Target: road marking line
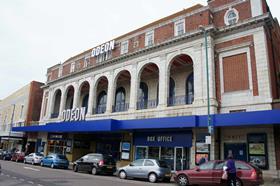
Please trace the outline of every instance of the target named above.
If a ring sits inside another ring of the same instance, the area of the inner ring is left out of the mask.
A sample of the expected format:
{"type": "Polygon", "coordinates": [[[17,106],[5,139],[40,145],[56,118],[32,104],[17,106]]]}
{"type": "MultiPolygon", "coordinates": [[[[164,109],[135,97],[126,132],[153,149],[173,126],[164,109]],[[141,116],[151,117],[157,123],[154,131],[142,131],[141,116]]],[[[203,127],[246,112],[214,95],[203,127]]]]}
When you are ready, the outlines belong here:
{"type": "Polygon", "coordinates": [[[33,184],[35,183],[31,181],[27,181],[29,182],[28,183],[33,184]]]}
{"type": "Polygon", "coordinates": [[[30,167],[24,167],[22,168],[35,171],[39,171],[41,170],[30,167]]]}

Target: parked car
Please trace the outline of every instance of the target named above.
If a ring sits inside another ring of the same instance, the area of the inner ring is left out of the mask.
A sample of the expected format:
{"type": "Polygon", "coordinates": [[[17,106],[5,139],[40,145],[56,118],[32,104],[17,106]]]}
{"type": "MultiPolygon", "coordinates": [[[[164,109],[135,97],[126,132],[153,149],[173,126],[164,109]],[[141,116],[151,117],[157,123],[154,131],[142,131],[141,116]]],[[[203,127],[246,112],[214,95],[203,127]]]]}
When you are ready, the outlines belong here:
{"type": "Polygon", "coordinates": [[[135,178],[140,178],[147,179],[151,182],[153,183],[159,181],[159,180],[163,181],[170,182],[171,176],[171,169],[166,165],[168,164],[164,161],[160,161],[153,159],[138,159],[126,166],[122,167],[118,169],[118,174],[121,179],[124,179],[128,177],[135,178]]]}
{"type": "Polygon", "coordinates": [[[116,163],[112,156],[95,153],[90,153],[92,154],[88,154],[75,161],[73,167],[73,171],[77,172],[80,171],[85,171],[90,173],[94,175],[99,174],[109,174],[113,175],[113,174],[116,170],[116,163]]]}
{"type": "Polygon", "coordinates": [[[0,165],[0,173],[3,173],[1,171],[2,171],[1,167],[1,163],[0,165]]]}
{"type": "Polygon", "coordinates": [[[69,165],[69,161],[67,159],[65,155],[59,154],[50,154],[48,155],[42,159],[40,165],[43,166],[50,166],[52,168],[62,168],[67,169],[69,165]]]}
{"type": "Polygon", "coordinates": [[[11,151],[4,150],[2,153],[2,155],[1,155],[0,159],[5,160],[11,160],[12,156],[12,155],[11,151]]]}
{"type": "MultiPolygon", "coordinates": [[[[205,163],[190,170],[185,170],[176,172],[175,175],[174,179],[180,186],[191,185],[195,184],[196,185],[203,185],[207,184],[216,185],[226,185],[225,180],[222,180],[223,168],[224,164],[225,166],[226,161],[220,160],[213,160],[215,161],[210,161],[205,163]]],[[[235,165],[237,170],[237,176],[236,185],[239,186],[252,186],[261,185],[264,183],[263,179],[262,172],[260,169],[253,165],[252,164],[241,161],[235,161],[235,165]]]]}
{"type": "Polygon", "coordinates": [[[40,164],[42,159],[44,158],[43,154],[39,153],[32,153],[24,157],[24,163],[31,163],[32,165],[36,164],[40,164]]]}
{"type": "Polygon", "coordinates": [[[15,151],[17,152],[12,153],[11,161],[22,162],[23,162],[25,155],[25,153],[20,151],[15,151]]]}

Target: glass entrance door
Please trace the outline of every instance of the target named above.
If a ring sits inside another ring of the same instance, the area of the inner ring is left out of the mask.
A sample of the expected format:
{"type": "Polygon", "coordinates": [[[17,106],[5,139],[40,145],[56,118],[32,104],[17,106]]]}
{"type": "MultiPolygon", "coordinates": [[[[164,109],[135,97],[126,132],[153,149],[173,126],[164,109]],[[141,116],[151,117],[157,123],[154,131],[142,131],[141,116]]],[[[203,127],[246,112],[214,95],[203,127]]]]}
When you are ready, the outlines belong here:
{"type": "Polygon", "coordinates": [[[143,145],[143,147],[139,146],[137,147],[136,148],[135,159],[144,159],[148,157],[148,147],[144,147],[143,145]]]}
{"type": "Polygon", "coordinates": [[[185,149],[182,147],[175,147],[174,166],[174,170],[176,171],[180,170],[184,170],[185,169],[186,157],[185,149]]]}

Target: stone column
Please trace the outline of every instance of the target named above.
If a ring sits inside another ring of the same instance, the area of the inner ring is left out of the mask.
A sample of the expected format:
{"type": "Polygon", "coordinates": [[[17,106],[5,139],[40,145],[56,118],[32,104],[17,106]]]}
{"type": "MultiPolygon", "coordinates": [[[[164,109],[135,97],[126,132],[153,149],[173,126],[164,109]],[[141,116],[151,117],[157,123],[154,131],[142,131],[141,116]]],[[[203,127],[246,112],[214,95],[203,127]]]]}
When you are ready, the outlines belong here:
{"type": "Polygon", "coordinates": [[[163,55],[160,57],[159,68],[159,100],[158,107],[162,108],[167,107],[167,95],[168,83],[169,77],[167,77],[168,75],[166,67],[167,60],[166,62],[166,57],[167,56],[163,55]]]}
{"type": "Polygon", "coordinates": [[[46,116],[48,116],[45,118],[50,119],[51,119],[51,114],[53,106],[53,93],[54,95],[53,89],[49,89],[48,99],[47,110],[46,116]]]}
{"type": "Polygon", "coordinates": [[[136,108],[137,96],[138,87],[136,86],[138,86],[138,82],[137,78],[138,78],[137,70],[137,66],[135,65],[133,65],[132,68],[131,73],[130,90],[130,96],[129,107],[129,111],[134,111],[138,108],[136,108]]]}
{"type": "Polygon", "coordinates": [[[115,96],[114,97],[115,86],[114,88],[115,84],[114,86],[113,72],[111,72],[108,76],[108,89],[107,98],[106,113],[112,113],[112,107],[115,96]]]}
{"type": "Polygon", "coordinates": [[[74,89],[74,93],[73,104],[73,108],[78,108],[79,100],[80,96],[78,95],[80,95],[79,90],[79,86],[78,82],[75,82],[74,89]]]}
{"type": "Polygon", "coordinates": [[[66,95],[65,88],[66,87],[61,88],[61,96],[60,105],[59,114],[59,118],[62,119],[62,113],[65,108],[66,99],[66,95]]]}
{"type": "Polygon", "coordinates": [[[45,104],[45,99],[47,90],[45,88],[43,92],[43,97],[41,107],[40,116],[40,120],[41,122],[44,118],[44,109],[46,102],[45,104]]]}
{"type": "Polygon", "coordinates": [[[93,114],[94,101],[96,89],[95,91],[95,83],[94,85],[95,81],[94,78],[91,78],[90,81],[90,88],[89,92],[88,107],[87,116],[89,116],[93,114]]]}

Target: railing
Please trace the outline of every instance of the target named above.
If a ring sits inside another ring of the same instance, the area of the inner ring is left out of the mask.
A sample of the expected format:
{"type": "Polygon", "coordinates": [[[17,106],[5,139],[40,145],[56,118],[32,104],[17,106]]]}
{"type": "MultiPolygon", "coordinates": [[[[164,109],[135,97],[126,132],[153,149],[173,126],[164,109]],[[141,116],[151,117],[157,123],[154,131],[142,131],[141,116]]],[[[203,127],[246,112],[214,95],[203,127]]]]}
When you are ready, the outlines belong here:
{"type": "Polygon", "coordinates": [[[60,113],[52,113],[51,116],[51,118],[58,118],[59,114],[60,113]]]}
{"type": "Polygon", "coordinates": [[[112,106],[112,111],[115,112],[121,112],[128,111],[129,105],[129,103],[122,103],[118,104],[114,106],[112,106]]]}
{"type": "Polygon", "coordinates": [[[137,110],[148,109],[156,108],[158,104],[158,99],[154,100],[142,100],[137,102],[137,110]]]}
{"type": "Polygon", "coordinates": [[[181,96],[177,96],[168,98],[167,102],[168,106],[175,106],[179,105],[192,104],[193,100],[193,96],[192,95],[188,96],[185,95],[181,96]]]}
{"type": "Polygon", "coordinates": [[[93,109],[93,113],[96,114],[102,114],[106,112],[106,104],[102,104],[104,105],[98,105],[98,107],[93,109]]]}

